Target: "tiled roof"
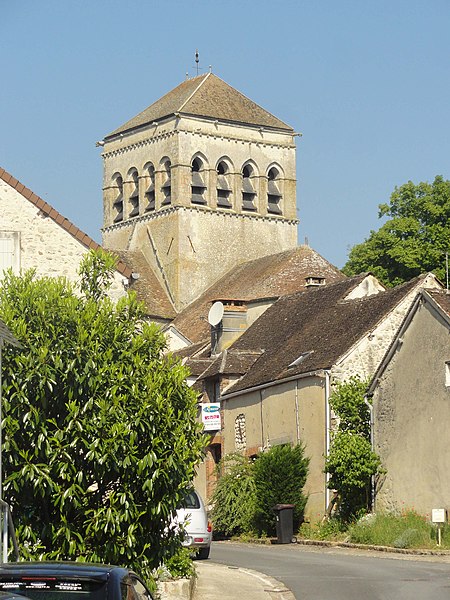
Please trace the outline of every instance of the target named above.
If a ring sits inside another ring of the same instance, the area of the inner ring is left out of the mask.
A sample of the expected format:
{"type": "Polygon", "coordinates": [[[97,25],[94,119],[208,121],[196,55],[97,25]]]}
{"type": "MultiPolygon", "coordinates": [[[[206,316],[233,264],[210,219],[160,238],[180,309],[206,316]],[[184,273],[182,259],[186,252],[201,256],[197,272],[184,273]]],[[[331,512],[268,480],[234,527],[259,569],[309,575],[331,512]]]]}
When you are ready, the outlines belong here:
{"type": "MultiPolygon", "coordinates": [[[[88,235],[82,231],[70,221],[64,217],[54,208],[24,185],[4,169],[0,167],[0,179],[13,188],[25,198],[37,207],[43,213],[54,221],[71,235],[79,242],[89,249],[97,250],[101,246],[88,235]]],[[[131,277],[131,270],[124,263],[119,261],[115,269],[127,278],[131,277]]]]}
{"type": "MultiPolygon", "coordinates": [[[[224,351],[221,355],[215,358],[207,368],[199,375],[199,379],[204,379],[225,373],[229,375],[243,375],[248,371],[263,352],[262,350],[257,351],[253,350],[248,351],[236,350],[224,351]]],[[[190,360],[186,363],[190,366],[190,360]]]]}
{"type": "Polygon", "coordinates": [[[144,302],[148,316],[153,317],[170,320],[174,318],[176,314],[174,307],[167,293],[162,286],[141,251],[120,251],[114,250],[114,253],[120,258],[122,262],[128,266],[132,273],[136,273],[140,276],[136,279],[132,279],[131,289],[135,291],[137,296],[138,300],[144,302]]]}
{"type": "Polygon", "coordinates": [[[435,301],[444,312],[450,317],[450,296],[447,290],[427,290],[427,292],[435,301]]]}
{"type": "Polygon", "coordinates": [[[264,354],[255,362],[253,366],[228,392],[240,391],[259,385],[301,374],[331,368],[336,361],[358,341],[376,327],[381,320],[412,290],[420,284],[422,276],[402,285],[368,297],[351,300],[343,300],[347,295],[361,280],[361,275],[332,285],[309,290],[281,298],[264,313],[233,345],[231,349],[238,350],[264,349],[264,354]],[[303,354],[305,358],[292,367],[288,367],[303,354]]]}
{"type": "Polygon", "coordinates": [[[254,300],[268,298],[275,298],[305,289],[306,278],[311,276],[324,277],[327,284],[342,280],[347,278],[339,270],[308,246],[302,245],[294,249],[261,258],[239,265],[230,271],[176,317],[173,324],[181,333],[193,342],[196,342],[209,337],[210,331],[207,319],[208,312],[212,302],[219,299],[254,300]]]}
{"type": "Polygon", "coordinates": [[[105,137],[105,141],[114,136],[151,123],[159,121],[176,113],[220,120],[230,122],[247,124],[289,131],[293,131],[292,128],[252,101],[212,73],[208,73],[186,80],[170,91],[139,114],[105,137]]]}

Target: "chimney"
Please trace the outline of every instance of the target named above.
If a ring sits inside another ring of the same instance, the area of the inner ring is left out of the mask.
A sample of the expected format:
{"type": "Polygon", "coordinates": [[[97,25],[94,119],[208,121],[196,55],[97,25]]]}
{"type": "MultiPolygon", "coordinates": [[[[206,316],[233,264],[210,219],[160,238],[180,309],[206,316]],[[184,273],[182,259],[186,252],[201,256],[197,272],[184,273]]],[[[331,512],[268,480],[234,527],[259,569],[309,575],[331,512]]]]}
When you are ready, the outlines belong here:
{"type": "Polygon", "coordinates": [[[213,326],[210,320],[211,326],[211,354],[219,354],[241,336],[247,328],[247,308],[244,301],[238,300],[220,300],[223,307],[223,313],[221,321],[213,326]]]}

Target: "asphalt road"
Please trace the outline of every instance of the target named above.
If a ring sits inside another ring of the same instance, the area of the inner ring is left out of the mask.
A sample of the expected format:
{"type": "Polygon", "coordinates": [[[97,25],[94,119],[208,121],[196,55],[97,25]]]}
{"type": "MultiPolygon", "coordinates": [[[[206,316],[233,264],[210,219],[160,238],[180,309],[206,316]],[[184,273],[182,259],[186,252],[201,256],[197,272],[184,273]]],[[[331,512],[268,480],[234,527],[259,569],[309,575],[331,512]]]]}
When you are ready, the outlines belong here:
{"type": "Polygon", "coordinates": [[[269,575],[283,582],[295,594],[296,600],[450,600],[450,557],[417,557],[342,549],[314,548],[299,545],[263,546],[225,542],[214,542],[212,548],[210,558],[214,562],[256,570],[269,575]]]}

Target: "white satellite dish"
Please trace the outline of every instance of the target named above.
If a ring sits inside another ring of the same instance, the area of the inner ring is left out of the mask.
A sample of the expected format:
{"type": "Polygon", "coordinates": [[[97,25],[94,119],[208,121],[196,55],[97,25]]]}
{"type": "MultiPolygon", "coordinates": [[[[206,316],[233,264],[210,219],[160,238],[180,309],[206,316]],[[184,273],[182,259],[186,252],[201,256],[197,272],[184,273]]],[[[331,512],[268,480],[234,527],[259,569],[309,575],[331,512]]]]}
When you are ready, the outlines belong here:
{"type": "Polygon", "coordinates": [[[208,315],[208,321],[211,326],[217,326],[221,322],[224,312],[224,306],[222,302],[218,301],[211,306],[208,315]]]}

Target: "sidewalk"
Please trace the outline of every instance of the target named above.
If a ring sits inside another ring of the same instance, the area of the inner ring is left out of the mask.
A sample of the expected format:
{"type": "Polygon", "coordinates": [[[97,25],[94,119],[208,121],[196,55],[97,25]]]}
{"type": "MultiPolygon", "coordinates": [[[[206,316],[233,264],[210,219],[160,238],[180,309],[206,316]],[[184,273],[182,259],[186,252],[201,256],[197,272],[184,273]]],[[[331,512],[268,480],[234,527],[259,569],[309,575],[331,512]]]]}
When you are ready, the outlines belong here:
{"type": "Polygon", "coordinates": [[[284,584],[264,574],[247,569],[222,565],[209,561],[195,561],[196,570],[198,575],[193,600],[214,600],[218,598],[222,600],[235,600],[241,598],[247,600],[295,600],[294,595],[286,588],[284,584]]]}

